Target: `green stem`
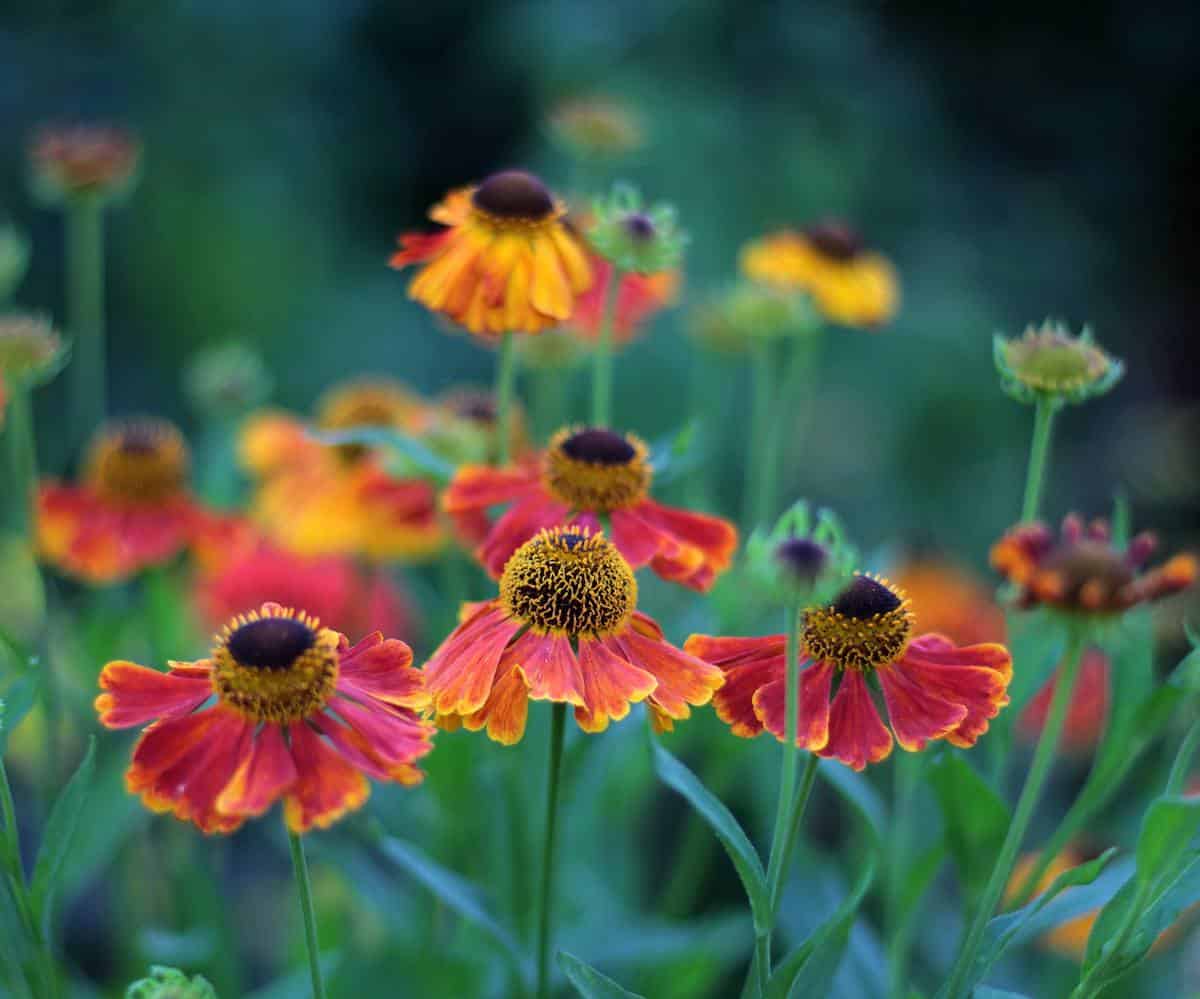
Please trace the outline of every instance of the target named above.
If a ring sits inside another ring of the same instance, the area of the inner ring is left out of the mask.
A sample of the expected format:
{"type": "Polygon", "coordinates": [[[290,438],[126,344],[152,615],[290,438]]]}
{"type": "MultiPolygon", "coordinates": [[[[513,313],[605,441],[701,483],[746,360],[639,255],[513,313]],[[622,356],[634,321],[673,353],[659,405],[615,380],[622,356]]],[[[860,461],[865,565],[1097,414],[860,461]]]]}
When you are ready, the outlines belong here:
{"type": "Polygon", "coordinates": [[[907,984],[913,921],[904,917],[901,898],[905,877],[912,864],[914,822],[915,816],[913,802],[921,777],[922,765],[926,757],[922,754],[901,753],[897,759],[894,771],[894,828],[893,845],[888,856],[889,862],[886,898],[886,918],[889,929],[888,936],[889,994],[896,999],[902,999],[907,993],[907,984]]]}
{"type": "Polygon", "coordinates": [[[7,471],[11,485],[6,487],[5,525],[21,536],[29,536],[33,496],[37,475],[37,469],[31,392],[27,386],[14,379],[7,384],[9,398],[4,438],[6,447],[7,471]]]}
{"type": "Polygon", "coordinates": [[[1101,960],[1084,975],[1070,995],[1070,999],[1090,999],[1101,991],[1102,984],[1092,984],[1099,978],[1103,983],[1103,978],[1107,973],[1107,967],[1112,956],[1120,953],[1129,935],[1145,910],[1150,883],[1139,881],[1135,889],[1134,896],[1124,913],[1121,923],[1111,937],[1112,942],[1108,952],[1108,957],[1101,960]]]}
{"type": "Polygon", "coordinates": [[[1022,510],[1021,522],[1029,522],[1037,519],[1042,495],[1052,433],[1053,419],[1057,409],[1057,403],[1049,400],[1041,400],[1036,404],[1034,429],[1030,452],[1022,510]]]}
{"type": "Polygon", "coordinates": [[[5,862],[12,877],[24,885],[24,874],[20,855],[19,834],[14,801],[5,766],[0,758],[0,813],[2,813],[4,824],[4,838],[5,862]]]}
{"type": "Polygon", "coordinates": [[[289,833],[290,851],[304,922],[306,942],[312,986],[313,999],[325,999],[326,994],[320,966],[320,957],[315,913],[310,878],[302,840],[298,834],[289,833]]]}
{"type": "Polygon", "coordinates": [[[81,196],[69,201],[66,212],[66,236],[68,299],[68,328],[73,338],[70,374],[72,429],[77,447],[82,446],[104,420],[107,412],[107,387],[104,315],[103,202],[97,197],[81,196]]]}
{"type": "Polygon", "coordinates": [[[1007,882],[1053,763],[1067,713],[1075,688],[1088,629],[1083,623],[1073,622],[1070,626],[1070,634],[1067,655],[1060,673],[1048,717],[1040,737],[1007,833],[987,884],[948,981],[946,992],[947,999],[958,999],[968,994],[968,984],[988,921],[992,918],[1007,882]]]}
{"type": "Polygon", "coordinates": [[[623,274],[614,265],[607,290],[599,338],[595,348],[593,362],[592,406],[591,423],[597,427],[607,427],[611,425],[613,369],[613,334],[617,297],[623,274]]]}
{"type": "Polygon", "coordinates": [[[750,529],[763,523],[759,518],[767,502],[764,497],[764,468],[767,458],[765,443],[771,416],[774,387],[774,374],[769,346],[766,342],[759,342],[753,345],[751,356],[751,402],[749,446],[747,457],[743,518],[746,528],[750,529]]]}
{"type": "Polygon", "coordinates": [[[1177,753],[1164,791],[1164,795],[1178,795],[1183,791],[1184,783],[1190,771],[1192,759],[1200,742],[1200,720],[1197,720],[1189,729],[1177,753]]]}
{"type": "Polygon", "coordinates": [[[510,332],[501,334],[495,384],[496,416],[496,431],[498,435],[498,456],[500,465],[507,465],[511,458],[511,413],[516,380],[517,360],[514,335],[510,332]]]}
{"type": "Polygon", "coordinates": [[[545,825],[543,846],[537,951],[537,969],[536,992],[537,999],[548,999],[550,992],[549,964],[552,920],[553,886],[555,868],[554,859],[558,822],[558,808],[563,749],[565,738],[565,722],[566,704],[556,702],[553,706],[548,760],[545,825]]]}
{"type": "Polygon", "coordinates": [[[566,389],[570,379],[571,370],[567,368],[544,368],[538,371],[534,384],[535,423],[539,439],[547,439],[564,423],[566,408],[566,389]]]}
{"type": "Polygon", "coordinates": [[[756,937],[751,972],[757,980],[757,996],[766,997],[770,976],[771,962],[771,933],[766,933],[756,937]]]}
{"type": "Polygon", "coordinates": [[[819,759],[815,753],[809,753],[804,769],[800,776],[800,783],[789,812],[786,836],[783,849],[783,858],[778,871],[778,880],[770,886],[771,892],[771,907],[773,912],[777,911],[786,879],[787,872],[790,868],[802,821],[815,781],[819,759]]]}

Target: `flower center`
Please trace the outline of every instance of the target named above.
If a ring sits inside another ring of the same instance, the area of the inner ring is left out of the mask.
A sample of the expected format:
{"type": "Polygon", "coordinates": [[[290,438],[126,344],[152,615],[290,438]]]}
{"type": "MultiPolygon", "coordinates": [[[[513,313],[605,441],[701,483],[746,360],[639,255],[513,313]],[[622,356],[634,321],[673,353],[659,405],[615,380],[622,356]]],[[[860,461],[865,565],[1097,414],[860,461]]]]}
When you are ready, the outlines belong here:
{"type": "Polygon", "coordinates": [[[633,571],[614,546],[599,534],[591,534],[586,528],[562,527],[543,531],[515,551],[505,566],[500,582],[500,599],[511,615],[524,622],[536,632],[572,636],[602,636],[620,631],[636,608],[637,586],[633,571]]]}
{"type": "Polygon", "coordinates": [[[475,207],[498,219],[512,221],[540,222],[555,211],[555,204],[550,192],[538,178],[527,172],[519,170],[508,170],[493,174],[484,180],[473,193],[472,199],[475,207]]]}
{"type": "Polygon", "coordinates": [[[904,652],[911,634],[913,619],[907,598],[885,580],[860,574],[841,592],[831,606],[806,610],[803,623],[803,640],[808,653],[814,659],[827,661],[842,669],[870,671],[894,661],[904,652]]]}
{"type": "Polygon", "coordinates": [[[646,444],[633,435],[621,435],[606,428],[563,428],[552,438],[545,454],[543,466],[543,483],[555,498],[574,510],[606,512],[634,505],[646,496],[652,477],[646,444]]]}
{"type": "Polygon", "coordinates": [[[186,480],[188,461],[187,449],[182,437],[174,427],[162,421],[143,421],[124,425],[102,432],[92,446],[86,464],[85,478],[104,499],[121,506],[155,506],[172,499],[183,491],[186,480]]]}
{"type": "Polygon", "coordinates": [[[775,548],[775,558],[780,567],[794,579],[803,582],[812,582],[818,577],[828,561],[829,553],[823,545],[808,537],[791,537],[782,542],[775,548]]]}
{"type": "Polygon", "coordinates": [[[648,242],[653,239],[656,234],[656,228],[654,223],[645,213],[634,213],[625,217],[623,221],[624,227],[631,238],[638,242],[648,242]]]}
{"type": "Polygon", "coordinates": [[[858,234],[846,224],[838,221],[828,221],[811,226],[804,231],[808,241],[819,253],[828,258],[839,261],[848,261],[862,253],[862,241],[858,234]]]}
{"type": "Polygon", "coordinates": [[[1086,584],[1102,584],[1106,592],[1113,594],[1134,580],[1135,574],[1133,569],[1124,558],[1107,543],[1085,538],[1059,547],[1048,556],[1042,568],[1043,573],[1056,579],[1063,598],[1069,601],[1077,597],[1086,584]]]}
{"type": "Polygon", "coordinates": [[[323,708],[334,690],[338,672],[338,635],[331,630],[320,628],[318,620],[306,614],[267,604],[261,609],[235,618],[224,630],[212,655],[214,689],[221,701],[253,721],[286,724],[306,718],[323,708]]]}
{"type": "Polygon", "coordinates": [[[1029,334],[1009,344],[1009,362],[1021,380],[1032,387],[1048,390],[1061,390],[1097,381],[1104,376],[1109,364],[1108,358],[1102,351],[1088,343],[1053,333],[1042,332],[1029,334]]]}

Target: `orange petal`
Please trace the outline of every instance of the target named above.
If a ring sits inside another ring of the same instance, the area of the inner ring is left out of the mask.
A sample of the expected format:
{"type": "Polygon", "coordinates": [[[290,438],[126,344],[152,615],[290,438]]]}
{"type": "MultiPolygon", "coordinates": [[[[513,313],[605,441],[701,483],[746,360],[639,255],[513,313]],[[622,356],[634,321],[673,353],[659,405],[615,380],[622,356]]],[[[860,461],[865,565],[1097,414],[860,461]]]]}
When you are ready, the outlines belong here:
{"type": "Polygon", "coordinates": [[[218,812],[230,816],[251,817],[264,813],[297,780],[298,772],[278,725],[265,724],[254,740],[252,749],[216,799],[215,807],[218,812]]]}
{"type": "Polygon", "coordinates": [[[369,785],[363,774],[326,743],[303,721],[289,726],[292,756],[299,776],[285,799],[284,817],[289,830],[298,834],[306,832],[314,826],[326,828],[345,814],[362,806],[369,795],[369,785]]]}
{"type": "Polygon", "coordinates": [[[496,600],[482,606],[471,618],[457,628],[436,651],[424,667],[426,686],[437,714],[470,714],[482,707],[490,692],[497,666],[509,641],[521,627],[520,622],[508,618],[496,600]]]}
{"type": "MultiPolygon", "coordinates": [[[[796,745],[815,752],[825,747],[829,739],[831,686],[834,669],[828,663],[817,662],[802,670],[799,675],[798,727],[796,745]]],[[[786,666],[782,665],[774,671],[777,678],[773,682],[763,686],[753,695],[753,710],[763,727],[781,741],[786,741],[786,666]]]]}
{"type": "Polygon", "coordinates": [[[106,692],[97,696],[94,703],[101,723],[110,728],[124,728],[146,723],[158,718],[167,718],[188,713],[204,702],[212,693],[212,687],[207,675],[195,678],[173,675],[125,661],[115,661],[107,664],[100,674],[99,685],[106,692]]]}
{"type": "Polygon", "coordinates": [[[654,692],[657,682],[653,675],[614,653],[598,640],[591,638],[580,638],[578,658],[585,684],[584,696],[585,706],[575,708],[575,715],[580,728],[589,733],[604,731],[610,720],[619,721],[628,715],[630,704],[644,699],[654,692]]]}
{"type": "Polygon", "coordinates": [[[513,745],[520,741],[524,733],[527,717],[529,696],[524,677],[519,668],[513,668],[503,673],[498,677],[484,706],[478,711],[464,717],[463,724],[468,730],[477,731],[486,727],[489,738],[504,745],[513,745]]]}
{"type": "Polygon", "coordinates": [[[528,631],[516,641],[505,654],[504,663],[510,663],[521,672],[528,687],[528,698],[583,705],[584,680],[569,639],[565,636],[541,635],[528,631]]]}

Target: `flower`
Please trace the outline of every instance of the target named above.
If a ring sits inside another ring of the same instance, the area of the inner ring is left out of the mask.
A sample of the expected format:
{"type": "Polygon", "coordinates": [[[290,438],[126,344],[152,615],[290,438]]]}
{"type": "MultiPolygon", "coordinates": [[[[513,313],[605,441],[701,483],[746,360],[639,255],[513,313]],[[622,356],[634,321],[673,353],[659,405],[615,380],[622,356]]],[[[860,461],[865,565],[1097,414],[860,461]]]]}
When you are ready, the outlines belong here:
{"type": "Polygon", "coordinates": [[[644,142],[643,130],[637,116],[628,108],[610,99],[601,96],[564,101],[552,111],[549,121],[553,135],[567,151],[580,159],[605,159],[617,157],[639,148],[644,142]]]}
{"type": "Polygon", "coordinates": [[[756,529],[747,542],[745,556],[750,579],[759,585],[765,596],[781,603],[796,601],[802,604],[826,602],[840,592],[853,574],[858,554],[845,539],[841,525],[831,511],[821,509],[814,515],[806,501],[799,501],[782,515],[771,530],[756,529]]]}
{"type": "Polygon", "coordinates": [[[229,833],[282,798],[286,824],[295,834],[326,826],[364,803],[370,791],[364,775],[411,785],[424,776],[414,763],[431,750],[432,727],[417,714],[428,704],[420,672],[411,666],[412,652],[403,642],[374,633],[351,647],[346,637],[304,612],[269,603],[233,619],[222,632],[208,660],[173,662],[166,673],[125,661],[108,662],[99,676],[102,692],[94,703],[102,724],[112,729],[148,725],[135,746],[125,785],[153,811],[168,811],[208,833],[229,833]]]}
{"type": "Polygon", "coordinates": [[[1108,522],[1099,518],[1086,525],[1078,515],[1065,517],[1058,538],[1044,522],[1017,525],[1009,530],[991,549],[992,566],[1019,589],[1018,604],[1023,607],[1046,605],[1073,613],[1112,614],[1123,612],[1133,606],[1190,588],[1196,577],[1196,559],[1190,555],[1176,555],[1159,568],[1143,572],[1143,567],[1158,545],[1153,534],[1146,532],[1135,537],[1123,552],[1114,547],[1108,522]]]}
{"type": "MultiPolygon", "coordinates": [[[[913,615],[903,593],[883,579],[859,574],[830,605],[808,608],[801,621],[802,654],[812,662],[801,672],[798,691],[799,721],[797,746],[860,770],[889,756],[894,739],[907,751],[921,751],[929,741],[942,738],[959,747],[971,747],[988,728],[988,723],[1009,700],[1006,690],[1011,677],[1011,656],[1001,644],[985,644],[957,647],[947,638],[931,633],[912,639],[913,615]],[[891,723],[891,733],[881,720],[872,692],[871,677],[878,681],[891,723]]],[[[684,650],[725,670],[726,684],[713,699],[718,715],[739,737],[752,738],[766,730],[782,741],[785,737],[786,655],[784,634],[754,638],[693,635],[685,642],[684,650]]]]}
{"type": "Polygon", "coordinates": [[[406,599],[391,578],[381,570],[364,571],[346,556],[302,557],[261,541],[240,551],[196,580],[195,599],[207,626],[215,628],[245,607],[256,606],[272,599],[287,606],[301,606],[321,620],[336,620],[354,635],[376,631],[410,640],[414,637],[414,617],[406,599]]]}
{"type": "MultiPolygon", "coordinates": [[[[634,339],[640,328],[651,316],[672,304],[677,296],[680,279],[676,270],[665,270],[644,275],[633,272],[621,273],[613,313],[613,342],[624,345],[634,339]]],[[[570,327],[588,341],[597,342],[601,336],[613,273],[613,265],[596,256],[591,263],[595,279],[591,287],[577,300],[575,312],[570,321],[570,327]]]]}
{"type": "Polygon", "coordinates": [[[1020,338],[1007,339],[997,334],[993,342],[993,358],[1005,392],[1018,401],[1029,404],[1045,401],[1056,403],[1080,403],[1108,392],[1124,375],[1124,365],[1095,344],[1090,330],[1085,328],[1078,337],[1072,337],[1064,324],[1047,319],[1040,327],[1028,326],[1020,338]]]}
{"type": "Polygon", "coordinates": [[[511,745],[523,737],[529,699],[572,704],[578,725],[588,733],[599,732],[627,716],[631,703],[647,700],[654,725],[661,731],[690,716],[690,707],[706,704],[723,681],[720,670],[670,645],[654,620],[637,610],[637,585],[632,569],[610,541],[583,525],[542,530],[518,549],[504,567],[497,598],[465,607],[462,622],[424,665],[426,685],[435,714],[474,731],[485,728],[492,740],[511,745]]]}
{"type": "Polygon", "coordinates": [[[447,228],[434,234],[405,234],[389,264],[395,269],[423,265],[409,287],[409,296],[435,312],[443,313],[478,336],[494,337],[506,332],[535,334],[571,317],[577,297],[589,287],[592,277],[584,249],[565,221],[566,209],[534,175],[516,169],[493,174],[476,187],[456,190],[430,211],[430,218],[447,228]]]}
{"type": "Polygon", "coordinates": [[[29,156],[35,193],[48,203],[56,204],[81,196],[115,197],[127,193],[136,181],[142,150],[140,141],[131,132],[108,125],[49,126],[38,132],[30,145],[29,156]]]}
{"type": "Polygon", "coordinates": [[[807,299],[775,288],[746,282],[737,284],[696,307],[690,312],[687,330],[705,348],[724,353],[743,353],[759,343],[785,336],[810,334],[816,331],[815,315],[807,299]]]}
{"type": "Polygon", "coordinates": [[[49,319],[43,316],[17,313],[0,316],[0,380],[13,386],[34,387],[48,382],[63,368],[70,353],[49,319]]]}
{"type": "Polygon", "coordinates": [[[89,448],[82,480],[73,486],[53,481],[42,483],[37,500],[36,527],[37,542],[42,558],[63,572],[93,584],[117,583],[142,570],[168,562],[187,545],[201,510],[187,489],[188,451],[180,432],[171,424],[154,418],[113,423],[101,429],[89,448]]]}
{"type": "Polygon", "coordinates": [[[909,595],[916,616],[929,631],[944,635],[957,644],[970,644],[1005,641],[1006,629],[1003,613],[993,597],[991,591],[972,570],[939,554],[920,553],[904,558],[890,575],[894,582],[909,595]]]}
{"type": "Polygon", "coordinates": [[[644,206],[639,192],[631,186],[617,183],[607,199],[595,201],[586,232],[587,240],[594,252],[620,271],[645,275],[675,270],[679,267],[687,237],[677,226],[675,210],[667,204],[644,206]]]}
{"type": "Polygon", "coordinates": [[[802,291],[810,295],[820,312],[830,321],[849,326],[875,328],[891,320],[898,307],[900,294],[898,281],[891,263],[882,255],[866,249],[859,236],[842,222],[827,221],[801,231],[785,230],[768,235],[745,246],[740,255],[741,270],[750,279],[785,290],[802,291]]]}
{"type": "MultiPolygon", "coordinates": [[[[1110,664],[1107,656],[1098,648],[1089,648],[1084,652],[1075,686],[1060,739],[1060,747],[1067,752],[1084,753],[1097,746],[1107,721],[1110,696],[1110,664]]],[[[1035,741],[1045,725],[1058,680],[1058,670],[1023,710],[1018,721],[1018,731],[1028,740],[1035,741]]]]}
{"type": "MultiPolygon", "coordinates": [[[[477,463],[492,463],[498,459],[500,447],[495,399],[490,389],[460,386],[445,391],[436,401],[420,438],[432,451],[454,465],[477,463]]],[[[518,400],[512,400],[509,413],[509,448],[512,455],[523,455],[529,447],[524,409],[518,400]]],[[[538,344],[551,339],[551,332],[525,341],[538,344]]]]}
{"type": "Polygon", "coordinates": [[[141,979],[130,984],[125,993],[125,999],[217,999],[217,994],[210,983],[199,974],[189,979],[186,974],[177,969],[163,966],[151,966],[149,977],[141,979]]]}
{"type": "Polygon", "coordinates": [[[704,592],[711,587],[717,574],[728,568],[737,545],[737,528],[720,518],[661,505],[648,496],[653,475],[646,444],[635,436],[595,427],[571,427],[556,432],[544,454],[503,469],[478,465],[460,467],[442,496],[442,504],[466,540],[477,545],[476,555],[493,578],[499,578],[510,556],[541,529],[572,522],[596,531],[600,515],[611,518],[612,544],[635,569],[648,564],[660,577],[704,592]],[[512,506],[493,523],[488,509],[504,502],[512,506]]]}
{"type": "Polygon", "coordinates": [[[184,376],[184,389],[193,407],[201,414],[219,420],[227,420],[238,417],[264,403],[272,392],[273,378],[261,356],[251,348],[239,342],[231,342],[205,349],[190,360],[184,376]]]}

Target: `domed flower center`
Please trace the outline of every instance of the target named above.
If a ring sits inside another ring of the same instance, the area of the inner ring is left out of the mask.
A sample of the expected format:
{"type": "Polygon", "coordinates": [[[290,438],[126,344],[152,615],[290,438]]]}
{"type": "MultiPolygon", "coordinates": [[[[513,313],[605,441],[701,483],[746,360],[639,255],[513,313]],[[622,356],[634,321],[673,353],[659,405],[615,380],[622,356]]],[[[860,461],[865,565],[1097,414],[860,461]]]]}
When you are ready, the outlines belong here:
{"type": "Polygon", "coordinates": [[[1008,343],[1008,361],[1019,379],[1032,387],[1050,391],[1063,390],[1088,384],[1100,380],[1109,368],[1110,360],[1104,352],[1089,342],[1052,331],[1026,333],[1023,337],[1008,343]]]}
{"type": "Polygon", "coordinates": [[[870,671],[894,661],[904,652],[911,634],[913,620],[908,599],[884,580],[860,574],[842,591],[829,607],[806,610],[803,625],[803,640],[808,655],[817,660],[827,661],[842,669],[870,671]]]}
{"type": "Polygon", "coordinates": [[[213,664],[212,682],[219,699],[252,720],[285,724],[305,718],[324,707],[335,687],[338,669],[338,636],[334,631],[320,628],[317,619],[273,604],[259,610],[238,617],[226,627],[211,657],[213,664]]]}
{"type": "Polygon", "coordinates": [[[566,527],[544,530],[517,550],[505,566],[500,582],[500,599],[508,612],[537,632],[571,636],[603,636],[621,630],[637,606],[637,586],[633,571],[614,546],[599,534],[592,534],[585,528],[566,527]]]}
{"type": "Polygon", "coordinates": [[[1107,543],[1085,538],[1059,547],[1048,556],[1043,565],[1042,572],[1056,578],[1063,598],[1074,598],[1087,583],[1101,584],[1107,593],[1114,593],[1134,580],[1135,572],[1123,556],[1107,543]]]}
{"type": "Polygon", "coordinates": [[[543,464],[543,481],[550,494],[573,510],[606,512],[634,505],[646,496],[652,477],[646,444],[633,435],[622,435],[607,429],[590,427],[560,430],[550,441],[543,464]]]}
{"type": "Polygon", "coordinates": [[[829,553],[823,545],[808,537],[791,537],[782,542],[775,548],[775,559],[781,569],[797,582],[808,583],[815,581],[827,564],[829,553]]]}
{"type": "Polygon", "coordinates": [[[127,424],[102,432],[92,446],[86,464],[85,477],[95,490],[108,501],[121,506],[154,506],[175,498],[183,491],[187,478],[188,456],[182,437],[174,427],[159,421],[147,421],[127,424]]]}
{"type": "Polygon", "coordinates": [[[819,253],[828,258],[839,261],[848,261],[862,253],[862,241],[858,234],[846,224],[838,221],[829,221],[812,226],[804,231],[808,241],[819,253]]]}
{"type": "Polygon", "coordinates": [[[541,221],[556,211],[554,201],[547,187],[535,175],[519,170],[509,170],[496,173],[485,179],[475,190],[472,199],[475,206],[489,215],[503,220],[535,222],[541,221]]]}
{"type": "Polygon", "coordinates": [[[625,217],[623,221],[624,227],[631,238],[638,242],[648,242],[656,236],[656,227],[652,219],[644,213],[634,213],[625,217]]]}

